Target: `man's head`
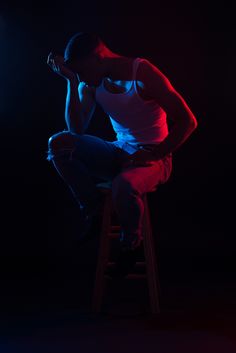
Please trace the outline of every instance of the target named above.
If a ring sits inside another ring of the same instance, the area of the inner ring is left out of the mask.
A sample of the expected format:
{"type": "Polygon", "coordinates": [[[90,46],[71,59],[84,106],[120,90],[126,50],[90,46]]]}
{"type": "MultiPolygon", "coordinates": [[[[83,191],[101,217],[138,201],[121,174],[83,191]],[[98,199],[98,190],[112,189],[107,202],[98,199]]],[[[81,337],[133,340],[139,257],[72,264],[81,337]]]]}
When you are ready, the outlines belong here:
{"type": "Polygon", "coordinates": [[[69,62],[75,60],[82,60],[88,56],[96,51],[103,43],[102,41],[97,34],[94,33],[78,32],[71,37],[66,46],[64,54],[64,59],[69,62]]]}
{"type": "Polygon", "coordinates": [[[102,63],[104,55],[108,49],[98,35],[94,33],[79,32],[72,36],[68,42],[65,49],[64,55],[64,59],[66,64],[71,70],[79,74],[80,79],[91,85],[98,85],[104,73],[104,66],[102,63]]]}

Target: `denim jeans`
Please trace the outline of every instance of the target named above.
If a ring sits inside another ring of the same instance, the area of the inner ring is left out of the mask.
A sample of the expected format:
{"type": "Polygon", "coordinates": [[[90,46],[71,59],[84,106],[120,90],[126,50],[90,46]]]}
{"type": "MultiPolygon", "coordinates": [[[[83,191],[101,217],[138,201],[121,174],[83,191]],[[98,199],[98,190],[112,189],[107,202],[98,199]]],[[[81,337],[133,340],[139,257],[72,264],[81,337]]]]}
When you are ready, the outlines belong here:
{"type": "Polygon", "coordinates": [[[143,195],[158,185],[164,183],[169,179],[172,169],[172,155],[170,154],[161,160],[155,161],[151,166],[134,166],[124,167],[124,163],[127,159],[127,157],[142,148],[142,145],[132,145],[127,142],[116,141],[106,141],[99,137],[86,134],[82,135],[71,133],[65,130],[54,135],[49,139],[48,160],[52,162],[57,171],[71,190],[78,203],[81,208],[87,208],[88,211],[93,209],[95,204],[100,200],[100,193],[96,185],[99,181],[110,181],[112,186],[112,196],[114,208],[117,214],[121,227],[124,239],[128,241],[135,239],[142,239],[142,221],[144,212],[143,195]]]}

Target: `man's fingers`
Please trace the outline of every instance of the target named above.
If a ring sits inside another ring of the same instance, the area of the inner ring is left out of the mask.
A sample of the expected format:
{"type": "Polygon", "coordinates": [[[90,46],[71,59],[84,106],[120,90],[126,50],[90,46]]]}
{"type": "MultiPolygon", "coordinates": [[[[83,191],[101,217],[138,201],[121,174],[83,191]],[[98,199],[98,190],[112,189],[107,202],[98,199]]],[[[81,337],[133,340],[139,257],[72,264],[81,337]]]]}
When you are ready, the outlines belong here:
{"type": "Polygon", "coordinates": [[[50,52],[50,54],[48,56],[47,60],[47,64],[55,71],[56,66],[56,62],[55,58],[56,58],[52,52],[50,52]]]}
{"type": "Polygon", "coordinates": [[[56,65],[54,60],[53,59],[52,66],[52,67],[54,71],[58,71],[58,69],[57,65],[56,65]]]}
{"type": "Polygon", "coordinates": [[[49,64],[53,57],[53,53],[51,52],[50,52],[47,59],[47,63],[49,64]]]}
{"type": "Polygon", "coordinates": [[[51,52],[48,57],[47,62],[47,63],[55,72],[60,70],[60,68],[58,64],[55,59],[55,58],[52,53],[53,52],[51,52]]]}

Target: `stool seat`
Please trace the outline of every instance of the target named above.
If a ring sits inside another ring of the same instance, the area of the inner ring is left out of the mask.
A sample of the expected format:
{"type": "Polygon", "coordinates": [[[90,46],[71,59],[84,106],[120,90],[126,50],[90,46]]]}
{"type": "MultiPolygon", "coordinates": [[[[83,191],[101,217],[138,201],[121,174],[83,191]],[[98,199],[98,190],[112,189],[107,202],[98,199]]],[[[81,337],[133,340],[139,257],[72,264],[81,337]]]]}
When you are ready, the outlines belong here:
{"type": "MultiPolygon", "coordinates": [[[[115,211],[112,199],[112,182],[96,183],[97,188],[105,195],[104,207],[102,219],[101,233],[95,279],[92,303],[92,308],[95,313],[99,313],[101,310],[104,294],[105,282],[109,277],[105,275],[106,268],[115,264],[110,260],[111,240],[120,237],[121,228],[120,224],[114,224],[114,217],[112,217],[115,211]]],[[[142,229],[144,252],[144,262],[136,262],[136,267],[145,267],[146,271],[145,274],[135,274],[131,273],[126,276],[125,279],[147,279],[148,288],[151,313],[156,314],[160,313],[159,297],[161,292],[160,287],[155,250],[155,246],[152,231],[149,208],[147,197],[147,193],[143,195],[144,209],[143,225],[142,229]]],[[[156,187],[148,192],[153,192],[157,189],[156,187]]]]}

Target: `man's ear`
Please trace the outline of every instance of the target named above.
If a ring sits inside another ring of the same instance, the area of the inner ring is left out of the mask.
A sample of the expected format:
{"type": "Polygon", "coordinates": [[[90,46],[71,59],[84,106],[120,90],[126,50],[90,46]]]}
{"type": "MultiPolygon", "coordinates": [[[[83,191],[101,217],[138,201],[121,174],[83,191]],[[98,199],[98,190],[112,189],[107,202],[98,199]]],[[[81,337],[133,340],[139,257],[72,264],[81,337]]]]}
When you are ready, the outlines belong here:
{"type": "Polygon", "coordinates": [[[103,56],[104,48],[102,45],[98,46],[96,49],[95,47],[94,54],[100,63],[100,60],[101,62],[103,56]]]}
{"type": "Polygon", "coordinates": [[[94,52],[90,53],[86,58],[85,61],[85,66],[87,62],[94,63],[100,62],[99,61],[100,59],[98,54],[99,53],[94,52]]]}
{"type": "Polygon", "coordinates": [[[101,56],[99,51],[95,52],[93,56],[94,56],[95,61],[100,64],[102,61],[102,56],[101,56]]]}

